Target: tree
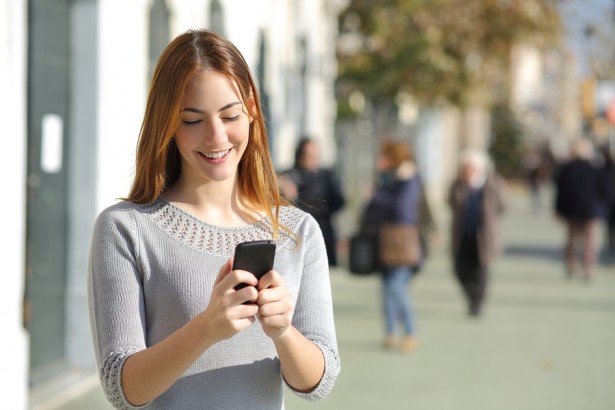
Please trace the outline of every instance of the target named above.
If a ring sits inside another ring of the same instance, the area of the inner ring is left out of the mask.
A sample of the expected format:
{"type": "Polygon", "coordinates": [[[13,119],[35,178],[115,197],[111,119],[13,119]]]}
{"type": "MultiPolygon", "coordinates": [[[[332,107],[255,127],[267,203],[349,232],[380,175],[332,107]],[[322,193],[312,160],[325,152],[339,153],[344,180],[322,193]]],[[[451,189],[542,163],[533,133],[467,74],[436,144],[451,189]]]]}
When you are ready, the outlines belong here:
{"type": "Polygon", "coordinates": [[[493,159],[495,168],[499,173],[505,177],[518,177],[521,170],[521,165],[523,154],[523,133],[522,128],[515,115],[508,105],[504,104],[497,104],[492,111],[491,131],[492,139],[489,149],[490,154],[493,159]]]}
{"type": "Polygon", "coordinates": [[[419,104],[433,106],[445,102],[461,107],[477,102],[490,104],[495,100],[503,100],[508,93],[506,82],[510,51],[513,44],[531,40],[535,44],[555,44],[560,34],[560,19],[554,4],[551,0],[351,0],[347,8],[340,16],[340,26],[338,94],[342,102],[353,92],[360,92],[379,110],[389,110],[399,91],[412,95],[419,104]],[[493,89],[501,90],[494,95],[493,89]]]}

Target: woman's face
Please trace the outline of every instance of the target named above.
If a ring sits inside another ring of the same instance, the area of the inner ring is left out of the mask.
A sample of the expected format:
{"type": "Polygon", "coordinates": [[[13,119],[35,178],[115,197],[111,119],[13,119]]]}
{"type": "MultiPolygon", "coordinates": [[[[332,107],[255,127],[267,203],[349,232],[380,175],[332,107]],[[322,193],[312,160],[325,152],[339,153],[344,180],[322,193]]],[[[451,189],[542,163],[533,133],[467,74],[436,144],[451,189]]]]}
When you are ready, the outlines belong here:
{"type": "Polygon", "coordinates": [[[312,141],[305,144],[303,148],[303,152],[300,159],[300,165],[305,169],[312,171],[317,171],[320,166],[320,157],[319,148],[318,144],[312,141]]]}
{"type": "Polygon", "coordinates": [[[249,140],[249,127],[251,120],[243,103],[236,85],[223,76],[212,71],[206,71],[196,76],[188,85],[183,100],[180,125],[175,134],[176,144],[181,157],[181,178],[197,184],[227,181],[234,183],[238,166],[249,140]]]}
{"type": "Polygon", "coordinates": [[[385,153],[381,152],[378,155],[376,163],[376,170],[379,172],[387,172],[391,170],[393,166],[392,162],[388,156],[385,153]]]}

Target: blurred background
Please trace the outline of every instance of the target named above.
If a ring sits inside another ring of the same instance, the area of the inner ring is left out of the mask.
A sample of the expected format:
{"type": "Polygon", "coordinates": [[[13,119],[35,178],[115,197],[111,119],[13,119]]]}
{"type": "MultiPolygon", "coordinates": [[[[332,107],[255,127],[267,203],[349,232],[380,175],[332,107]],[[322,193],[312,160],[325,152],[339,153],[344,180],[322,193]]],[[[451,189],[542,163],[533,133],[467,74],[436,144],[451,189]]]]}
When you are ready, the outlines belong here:
{"type": "MultiPolygon", "coordinates": [[[[97,213],[127,193],[132,180],[135,150],[152,70],[160,53],[172,38],[190,28],[206,27],[227,37],[241,50],[257,79],[266,115],[273,160],[279,171],[291,167],[298,138],[308,135],[320,142],[322,164],[337,171],[347,204],[334,220],[339,238],[340,266],[333,271],[336,300],[347,301],[341,289],[356,286],[359,297],[377,286],[368,279],[352,279],[344,268],[347,240],[357,229],[358,219],[373,183],[376,153],[383,138],[405,139],[413,147],[439,235],[447,235],[446,191],[457,172],[460,150],[474,148],[489,151],[495,167],[518,195],[529,195],[523,188],[539,154],[546,151],[556,164],[567,159],[571,142],[580,136],[591,140],[594,145],[615,152],[615,2],[611,0],[252,0],[1,0],[0,5],[0,116],[3,133],[3,156],[0,167],[4,188],[0,250],[5,271],[0,309],[3,329],[0,385],[6,409],[57,408],[95,388],[96,380],[87,311],[86,276],[91,229],[97,213]]],[[[556,249],[560,244],[558,226],[542,221],[533,226],[554,232],[549,245],[556,249]]],[[[614,320],[615,300],[602,294],[604,308],[614,320]]],[[[615,377],[613,360],[599,376],[615,377]]],[[[615,409],[615,402],[603,399],[604,407],[568,407],[615,409]]],[[[561,271],[557,259],[550,268],[554,277],[561,271]]],[[[445,262],[427,268],[449,272],[445,262]]],[[[532,269],[532,264],[522,267],[511,262],[510,269],[532,269]]],[[[446,241],[438,241],[435,249],[446,249],[446,241]]],[[[524,232],[536,236],[531,223],[524,232]]],[[[601,267],[604,272],[613,272],[613,265],[601,267]]],[[[522,210],[526,202],[512,200],[522,210]]],[[[553,219],[549,209],[541,217],[553,219]]],[[[343,315],[336,318],[343,331],[343,315]]],[[[344,370],[344,343],[340,343],[344,370]]],[[[521,210],[517,221],[526,220],[521,210]]]]}

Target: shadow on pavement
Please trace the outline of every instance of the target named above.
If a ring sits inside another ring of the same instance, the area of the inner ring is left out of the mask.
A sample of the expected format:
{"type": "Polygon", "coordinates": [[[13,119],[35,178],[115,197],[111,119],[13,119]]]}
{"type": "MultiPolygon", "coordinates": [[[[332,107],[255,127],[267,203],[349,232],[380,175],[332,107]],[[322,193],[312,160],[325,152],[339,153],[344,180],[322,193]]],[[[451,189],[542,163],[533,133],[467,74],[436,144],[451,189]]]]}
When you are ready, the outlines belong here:
{"type": "Polygon", "coordinates": [[[562,259],[562,252],[561,248],[552,246],[541,246],[533,244],[531,245],[507,245],[504,251],[504,255],[508,256],[526,258],[536,258],[541,259],[556,260],[558,261],[562,259]]]}

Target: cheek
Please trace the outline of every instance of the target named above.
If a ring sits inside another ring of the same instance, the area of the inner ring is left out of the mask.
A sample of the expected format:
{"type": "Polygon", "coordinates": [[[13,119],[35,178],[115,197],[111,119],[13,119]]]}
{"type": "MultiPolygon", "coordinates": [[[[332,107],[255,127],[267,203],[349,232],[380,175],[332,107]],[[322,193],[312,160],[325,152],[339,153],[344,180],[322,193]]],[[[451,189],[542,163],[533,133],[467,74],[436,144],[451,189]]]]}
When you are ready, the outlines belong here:
{"type": "Polygon", "coordinates": [[[232,135],[233,135],[234,143],[244,152],[248,144],[251,143],[250,130],[249,123],[245,124],[240,124],[237,128],[233,130],[232,135]]]}
{"type": "Polygon", "coordinates": [[[184,129],[176,131],[175,137],[178,148],[181,144],[183,147],[191,145],[195,139],[195,136],[198,134],[192,129],[188,129],[184,128],[184,129]]]}

